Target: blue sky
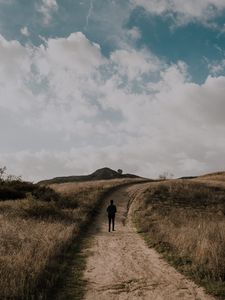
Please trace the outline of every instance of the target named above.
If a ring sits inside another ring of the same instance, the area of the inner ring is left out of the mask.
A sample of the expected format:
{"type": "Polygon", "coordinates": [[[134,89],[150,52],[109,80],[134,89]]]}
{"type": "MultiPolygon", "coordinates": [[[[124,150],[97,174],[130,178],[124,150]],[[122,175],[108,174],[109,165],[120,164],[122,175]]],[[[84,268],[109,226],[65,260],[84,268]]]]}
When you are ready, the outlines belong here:
{"type": "Polygon", "coordinates": [[[164,17],[160,16],[149,15],[143,8],[135,8],[131,14],[128,24],[131,29],[134,25],[140,30],[142,37],[138,42],[138,47],[146,46],[158,56],[162,57],[164,59],[169,63],[174,63],[179,60],[184,61],[188,65],[190,76],[191,74],[193,80],[197,82],[204,82],[204,81],[208,75],[208,61],[217,60],[222,59],[224,54],[223,52],[225,45],[225,36],[221,32],[221,23],[225,24],[225,15],[215,20],[219,28],[208,27],[200,22],[194,21],[185,25],[176,27],[173,17],[171,16],[164,17]]]}
{"type": "Polygon", "coordinates": [[[225,40],[225,33],[223,33],[225,21],[225,14],[223,9],[214,18],[210,19],[208,24],[204,24],[201,20],[193,20],[185,24],[180,26],[176,24],[175,16],[170,14],[157,15],[147,11],[141,6],[131,6],[129,1],[114,1],[110,0],[106,1],[99,0],[75,1],[70,0],[62,1],[58,1],[58,5],[57,10],[51,12],[51,21],[47,24],[43,24],[43,15],[37,7],[43,5],[41,1],[27,1],[29,0],[17,1],[13,1],[5,2],[1,6],[0,16],[1,22],[1,31],[6,39],[15,39],[24,44],[29,42],[35,45],[40,45],[43,41],[40,36],[47,39],[50,37],[66,37],[72,32],[82,31],[89,39],[97,43],[101,46],[102,53],[107,56],[115,49],[122,48],[118,41],[123,30],[130,29],[135,27],[140,31],[141,36],[133,46],[137,48],[146,47],[156,55],[160,57],[169,63],[176,63],[176,61],[181,60],[187,63],[191,75],[194,81],[203,82],[206,78],[208,74],[207,61],[221,60],[224,54],[225,40]],[[25,26],[29,28],[30,36],[26,37],[21,33],[21,29],[25,26]]]}
{"type": "Polygon", "coordinates": [[[178,176],[204,173],[219,170],[223,164],[223,148],[225,144],[223,137],[224,123],[223,118],[224,112],[225,24],[225,3],[221,0],[191,1],[143,0],[82,0],[78,1],[66,0],[9,0],[0,0],[0,104],[1,126],[0,165],[6,165],[11,173],[21,174],[26,179],[37,180],[54,176],[88,173],[95,169],[106,165],[115,169],[122,168],[128,172],[136,172],[143,176],[156,177],[161,173],[166,171],[178,176]]]}

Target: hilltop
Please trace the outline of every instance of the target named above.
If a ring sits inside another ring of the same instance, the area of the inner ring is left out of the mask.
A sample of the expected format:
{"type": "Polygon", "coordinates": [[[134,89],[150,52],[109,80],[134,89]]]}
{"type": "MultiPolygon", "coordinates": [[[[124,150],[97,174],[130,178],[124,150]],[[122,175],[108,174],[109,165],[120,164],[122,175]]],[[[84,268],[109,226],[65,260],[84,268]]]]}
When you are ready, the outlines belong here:
{"type": "Polygon", "coordinates": [[[51,179],[40,181],[39,184],[50,184],[57,183],[76,182],[90,181],[101,180],[119,179],[122,178],[140,178],[142,177],[132,174],[122,174],[116,171],[106,167],[99,169],[92,173],[88,175],[68,176],[60,177],[56,177],[51,179]]]}

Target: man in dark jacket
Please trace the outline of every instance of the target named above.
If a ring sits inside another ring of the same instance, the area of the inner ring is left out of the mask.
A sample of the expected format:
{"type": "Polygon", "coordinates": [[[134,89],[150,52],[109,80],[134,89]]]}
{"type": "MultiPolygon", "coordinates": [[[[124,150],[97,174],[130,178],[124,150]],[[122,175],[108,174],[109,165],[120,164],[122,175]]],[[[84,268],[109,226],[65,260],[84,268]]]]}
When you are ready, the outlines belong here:
{"type": "Polygon", "coordinates": [[[108,217],[109,223],[109,233],[111,229],[111,222],[112,224],[112,229],[114,232],[115,228],[114,230],[115,224],[115,215],[117,211],[117,209],[115,205],[113,203],[113,199],[112,201],[111,199],[110,204],[107,208],[108,217]]]}

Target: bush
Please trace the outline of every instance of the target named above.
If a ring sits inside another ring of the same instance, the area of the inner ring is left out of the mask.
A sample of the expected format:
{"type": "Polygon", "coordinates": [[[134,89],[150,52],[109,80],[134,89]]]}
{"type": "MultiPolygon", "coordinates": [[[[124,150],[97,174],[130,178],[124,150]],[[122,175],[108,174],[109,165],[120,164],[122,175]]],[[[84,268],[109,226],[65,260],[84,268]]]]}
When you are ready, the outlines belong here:
{"type": "Polygon", "coordinates": [[[12,181],[1,181],[0,184],[0,200],[10,200],[21,199],[26,197],[26,193],[31,192],[35,189],[35,185],[31,183],[27,182],[23,182],[19,180],[14,180],[12,181]]]}
{"type": "Polygon", "coordinates": [[[33,190],[32,195],[38,200],[40,200],[46,202],[50,202],[55,201],[55,202],[59,201],[60,197],[59,194],[49,187],[44,186],[40,186],[36,185],[35,189],[33,190]]]}
{"type": "Polygon", "coordinates": [[[1,181],[0,184],[0,200],[10,200],[21,199],[25,198],[28,193],[30,193],[38,200],[45,201],[43,202],[59,201],[60,197],[59,194],[49,187],[43,186],[42,186],[28,182],[24,182],[19,180],[15,180],[9,181],[5,180],[7,181],[1,181]]]}
{"type": "Polygon", "coordinates": [[[25,198],[26,195],[24,191],[17,190],[13,187],[5,185],[0,185],[0,200],[12,200],[25,198]]]}

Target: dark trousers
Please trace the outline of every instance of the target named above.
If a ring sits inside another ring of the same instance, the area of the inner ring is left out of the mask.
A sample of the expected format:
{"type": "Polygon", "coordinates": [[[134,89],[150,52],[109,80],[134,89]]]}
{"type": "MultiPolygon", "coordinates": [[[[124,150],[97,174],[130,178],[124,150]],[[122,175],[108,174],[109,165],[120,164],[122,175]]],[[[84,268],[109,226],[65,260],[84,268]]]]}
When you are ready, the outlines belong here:
{"type": "Polygon", "coordinates": [[[115,222],[115,215],[108,215],[109,227],[109,233],[111,229],[111,222],[112,224],[112,230],[114,230],[115,222]]]}

